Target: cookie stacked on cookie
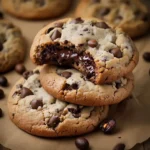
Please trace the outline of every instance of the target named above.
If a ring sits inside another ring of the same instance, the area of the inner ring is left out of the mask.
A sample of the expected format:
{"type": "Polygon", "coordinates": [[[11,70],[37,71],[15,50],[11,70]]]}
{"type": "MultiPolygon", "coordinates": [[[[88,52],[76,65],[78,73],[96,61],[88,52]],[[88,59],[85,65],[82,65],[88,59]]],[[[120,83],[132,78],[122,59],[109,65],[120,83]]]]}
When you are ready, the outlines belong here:
{"type": "Polygon", "coordinates": [[[16,125],[27,132],[35,135],[48,137],[71,136],[83,134],[94,130],[99,123],[107,116],[109,105],[119,103],[131,94],[133,87],[133,77],[132,72],[138,61],[138,53],[130,38],[120,29],[112,29],[103,21],[93,18],[86,19],[82,18],[71,19],[73,18],[66,18],[68,19],[59,20],[48,25],[38,32],[34,40],[31,49],[31,58],[35,64],[42,66],[38,67],[33,71],[27,73],[24,79],[19,80],[11,92],[8,103],[10,115],[10,117],[16,125]]]}

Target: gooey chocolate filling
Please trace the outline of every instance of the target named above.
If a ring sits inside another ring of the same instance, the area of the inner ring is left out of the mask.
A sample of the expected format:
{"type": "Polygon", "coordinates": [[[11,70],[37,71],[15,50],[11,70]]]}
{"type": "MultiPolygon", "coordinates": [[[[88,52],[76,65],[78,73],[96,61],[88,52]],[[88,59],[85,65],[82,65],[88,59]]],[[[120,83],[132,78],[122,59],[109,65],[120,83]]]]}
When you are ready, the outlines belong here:
{"type": "Polygon", "coordinates": [[[93,59],[91,55],[86,53],[83,51],[81,51],[77,52],[77,48],[76,50],[75,46],[63,46],[58,43],[54,43],[53,45],[47,44],[48,45],[38,46],[37,48],[37,52],[36,59],[37,63],[41,65],[46,64],[51,64],[63,66],[65,67],[75,65],[75,66],[79,66],[79,64],[84,68],[85,72],[87,78],[91,78],[91,77],[95,76],[95,64],[93,59]]]}

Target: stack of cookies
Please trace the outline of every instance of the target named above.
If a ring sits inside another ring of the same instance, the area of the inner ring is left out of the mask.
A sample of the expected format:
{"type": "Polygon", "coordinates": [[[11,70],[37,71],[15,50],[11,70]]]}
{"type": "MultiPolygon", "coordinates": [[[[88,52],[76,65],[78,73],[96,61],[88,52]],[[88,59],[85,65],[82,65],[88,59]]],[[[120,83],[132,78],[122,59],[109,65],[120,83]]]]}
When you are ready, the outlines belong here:
{"type": "Polygon", "coordinates": [[[108,24],[98,19],[92,18],[87,19],[81,18],[71,19],[73,18],[66,18],[68,19],[59,20],[48,25],[38,32],[33,42],[30,55],[33,62],[38,65],[37,68],[32,71],[27,72],[15,85],[10,94],[8,102],[9,112],[11,120],[20,128],[33,135],[48,137],[69,136],[79,135],[90,132],[96,128],[103,119],[107,117],[109,105],[115,104],[121,102],[131,94],[133,87],[133,78],[132,71],[138,63],[138,53],[135,46],[130,38],[120,29],[111,29],[108,24]]]}

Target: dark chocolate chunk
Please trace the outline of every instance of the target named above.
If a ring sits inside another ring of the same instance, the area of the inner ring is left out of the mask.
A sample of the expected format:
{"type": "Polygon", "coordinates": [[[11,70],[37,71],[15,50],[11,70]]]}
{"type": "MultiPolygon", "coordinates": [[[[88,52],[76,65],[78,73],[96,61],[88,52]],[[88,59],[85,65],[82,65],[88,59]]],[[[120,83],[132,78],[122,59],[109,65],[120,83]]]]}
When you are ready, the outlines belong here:
{"type": "Polygon", "coordinates": [[[25,87],[23,87],[20,92],[21,93],[20,97],[23,98],[27,97],[25,96],[33,95],[33,92],[29,89],[25,87]]]}
{"type": "Polygon", "coordinates": [[[119,80],[114,83],[116,83],[116,87],[118,90],[121,86],[121,81],[119,80]]]}
{"type": "Polygon", "coordinates": [[[51,36],[51,38],[53,41],[56,40],[56,39],[61,37],[61,33],[57,30],[55,30],[51,36]]]}
{"type": "Polygon", "coordinates": [[[43,101],[41,100],[32,100],[30,104],[31,104],[32,109],[36,109],[40,106],[43,107],[43,101]]]}
{"type": "Polygon", "coordinates": [[[1,88],[0,90],[0,99],[3,99],[5,95],[3,90],[1,88]]]}
{"type": "Polygon", "coordinates": [[[125,148],[125,144],[121,143],[119,144],[117,144],[114,148],[113,150],[124,150],[125,148]]]}
{"type": "Polygon", "coordinates": [[[89,144],[88,140],[82,137],[79,137],[81,138],[77,138],[75,141],[75,144],[78,149],[81,150],[88,150],[89,148],[89,144]]]}
{"type": "Polygon", "coordinates": [[[72,73],[67,71],[65,71],[61,73],[61,76],[67,78],[71,77],[72,73]]]}
{"type": "Polygon", "coordinates": [[[101,8],[98,12],[98,13],[101,17],[107,15],[110,11],[110,9],[108,8],[101,8]]]}
{"type": "Polygon", "coordinates": [[[71,23],[77,24],[82,23],[85,21],[81,19],[83,18],[79,17],[75,19],[70,22],[71,23]]]}
{"type": "Polygon", "coordinates": [[[1,76],[0,79],[0,85],[4,87],[6,87],[8,84],[7,78],[3,76],[1,76]]]}
{"type": "Polygon", "coordinates": [[[96,40],[89,40],[88,43],[89,46],[93,48],[97,46],[98,44],[96,40]]]}
{"type": "Polygon", "coordinates": [[[111,53],[115,56],[113,57],[121,58],[122,57],[122,53],[119,48],[115,48],[111,50],[110,49],[110,53],[111,53]]]}
{"type": "Polygon", "coordinates": [[[60,120],[61,119],[57,116],[52,116],[49,120],[47,124],[49,126],[47,127],[54,128],[59,124],[60,120]]]}
{"type": "Polygon", "coordinates": [[[46,34],[50,33],[50,31],[51,31],[55,28],[53,27],[49,28],[46,32],[46,34]]]}
{"type": "Polygon", "coordinates": [[[23,77],[27,80],[32,74],[33,76],[33,71],[26,71],[23,73],[23,77]]]}
{"type": "Polygon", "coordinates": [[[99,28],[107,29],[110,28],[105,22],[97,22],[92,24],[99,28]]]}
{"type": "Polygon", "coordinates": [[[1,107],[0,110],[0,119],[3,115],[3,113],[1,107]]]}
{"type": "Polygon", "coordinates": [[[22,64],[17,64],[15,67],[15,71],[20,74],[23,74],[26,70],[25,66],[22,64]]]}
{"type": "Polygon", "coordinates": [[[145,52],[143,55],[144,60],[148,62],[150,62],[150,52],[145,52]]]}
{"type": "Polygon", "coordinates": [[[3,49],[3,45],[0,41],[0,51],[4,50],[3,49]]]}
{"type": "Polygon", "coordinates": [[[113,119],[109,119],[111,120],[105,120],[100,124],[100,128],[102,131],[103,132],[106,134],[111,134],[114,130],[116,126],[116,121],[113,119]]]}
{"type": "Polygon", "coordinates": [[[60,28],[62,28],[64,23],[62,22],[56,22],[54,26],[60,28]]]}
{"type": "Polygon", "coordinates": [[[72,113],[72,115],[76,118],[78,118],[82,115],[80,113],[81,111],[79,107],[75,108],[68,108],[68,111],[72,113]]]}

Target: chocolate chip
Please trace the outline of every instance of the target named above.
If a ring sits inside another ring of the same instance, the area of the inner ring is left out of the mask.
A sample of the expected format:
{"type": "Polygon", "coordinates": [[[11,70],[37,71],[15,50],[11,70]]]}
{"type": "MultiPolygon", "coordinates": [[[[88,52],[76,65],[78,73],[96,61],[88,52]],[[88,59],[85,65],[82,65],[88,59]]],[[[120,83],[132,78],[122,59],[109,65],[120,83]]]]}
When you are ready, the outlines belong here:
{"type": "Polygon", "coordinates": [[[63,26],[63,22],[56,22],[54,25],[55,27],[62,28],[63,26]]]}
{"type": "Polygon", "coordinates": [[[110,9],[108,8],[101,8],[98,13],[100,16],[104,16],[108,14],[110,11],[110,9]]]}
{"type": "Polygon", "coordinates": [[[109,119],[111,120],[105,120],[100,124],[100,128],[102,131],[103,132],[106,134],[108,134],[112,133],[114,129],[116,126],[116,121],[113,119],[109,119]]]}
{"type": "Polygon", "coordinates": [[[3,49],[3,45],[0,41],[0,51],[4,50],[3,49]]]}
{"type": "Polygon", "coordinates": [[[0,19],[3,19],[3,14],[4,13],[0,12],[0,19]]]}
{"type": "Polygon", "coordinates": [[[72,113],[72,115],[76,118],[78,118],[82,115],[80,113],[81,111],[79,107],[75,108],[68,108],[68,111],[72,113]]]}
{"type": "Polygon", "coordinates": [[[145,52],[143,55],[144,60],[148,62],[150,62],[150,52],[145,52]]]}
{"type": "Polygon", "coordinates": [[[115,48],[111,50],[110,49],[110,53],[111,53],[115,56],[113,57],[121,58],[122,57],[122,53],[119,48],[115,48]]]}
{"type": "Polygon", "coordinates": [[[82,17],[79,17],[75,19],[70,22],[71,23],[77,24],[85,22],[80,18],[82,17]]]}
{"type": "Polygon", "coordinates": [[[72,73],[67,71],[63,72],[62,71],[61,76],[67,78],[71,77],[72,73]]]}
{"type": "Polygon", "coordinates": [[[75,141],[75,144],[78,149],[81,150],[88,150],[89,148],[89,144],[88,140],[82,137],[79,137],[81,138],[77,138],[75,141]]]}
{"type": "Polygon", "coordinates": [[[7,78],[3,76],[1,76],[0,79],[0,85],[4,87],[6,87],[8,84],[7,78]]]}
{"type": "Polygon", "coordinates": [[[45,0],[35,0],[36,3],[40,6],[44,6],[45,4],[45,0]]]}
{"type": "Polygon", "coordinates": [[[116,87],[118,90],[121,86],[121,81],[119,80],[114,83],[116,83],[116,87]]]}
{"type": "Polygon", "coordinates": [[[110,28],[105,22],[97,22],[92,24],[99,28],[107,29],[110,28]]]}
{"type": "Polygon", "coordinates": [[[41,100],[32,100],[30,104],[31,104],[32,109],[36,109],[40,106],[43,107],[43,101],[41,100]]]}
{"type": "Polygon", "coordinates": [[[23,73],[23,77],[27,80],[32,74],[33,76],[33,71],[26,71],[23,73]]]}
{"type": "Polygon", "coordinates": [[[69,90],[76,89],[74,90],[78,89],[78,84],[76,83],[71,84],[73,85],[66,84],[64,88],[65,90],[69,90]]]}
{"type": "Polygon", "coordinates": [[[97,46],[98,44],[96,40],[89,40],[88,43],[89,46],[93,48],[97,46]]]}
{"type": "Polygon", "coordinates": [[[27,97],[25,96],[33,95],[33,92],[29,89],[25,87],[23,87],[20,92],[21,92],[21,93],[20,97],[23,98],[27,97]]]}
{"type": "Polygon", "coordinates": [[[101,1],[100,0],[92,0],[93,3],[97,3],[101,1]]]}
{"type": "Polygon", "coordinates": [[[56,40],[56,39],[61,37],[61,33],[57,30],[55,30],[51,36],[51,38],[53,41],[56,40]]]}
{"type": "Polygon", "coordinates": [[[23,74],[26,70],[25,66],[22,64],[17,64],[15,67],[15,71],[20,74],[23,74]]]}
{"type": "Polygon", "coordinates": [[[122,16],[118,16],[117,15],[116,20],[122,20],[124,18],[122,16]]]}
{"type": "Polygon", "coordinates": [[[49,120],[47,124],[49,126],[47,127],[54,128],[59,124],[60,120],[61,119],[57,116],[52,116],[49,120]]]}
{"type": "Polygon", "coordinates": [[[1,107],[0,110],[0,119],[3,115],[3,113],[1,107]]]}
{"type": "Polygon", "coordinates": [[[0,90],[0,99],[3,99],[5,95],[3,90],[1,88],[0,90]]]}
{"type": "Polygon", "coordinates": [[[125,144],[121,143],[119,144],[117,144],[114,148],[113,150],[124,150],[125,148],[125,144]]]}
{"type": "Polygon", "coordinates": [[[50,33],[50,31],[51,31],[55,28],[53,27],[49,28],[46,32],[46,34],[50,33]]]}
{"type": "Polygon", "coordinates": [[[7,30],[8,29],[10,29],[14,28],[14,25],[13,24],[10,24],[6,25],[7,30]]]}
{"type": "Polygon", "coordinates": [[[35,70],[34,73],[39,74],[40,74],[40,71],[39,70],[35,70]]]}

